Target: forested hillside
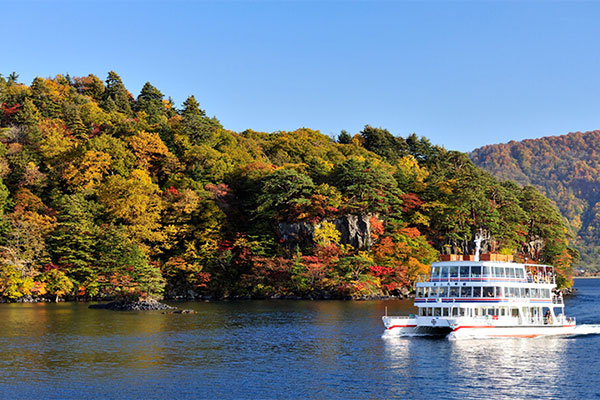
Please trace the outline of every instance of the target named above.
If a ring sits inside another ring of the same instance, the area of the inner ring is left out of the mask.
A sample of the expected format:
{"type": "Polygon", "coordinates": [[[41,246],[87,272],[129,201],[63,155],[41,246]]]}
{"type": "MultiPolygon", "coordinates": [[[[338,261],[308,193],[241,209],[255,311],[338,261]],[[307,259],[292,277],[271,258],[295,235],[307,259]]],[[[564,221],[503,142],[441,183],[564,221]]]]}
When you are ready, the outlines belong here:
{"type": "Polygon", "coordinates": [[[578,249],[581,254],[582,267],[592,271],[600,271],[600,185],[600,131],[570,133],[565,135],[518,142],[514,141],[504,144],[486,146],[473,151],[470,156],[474,162],[500,179],[510,179],[522,185],[534,185],[556,204],[561,212],[578,249]]]}
{"type": "Polygon", "coordinates": [[[87,299],[120,296],[189,297],[278,296],[356,297],[397,293],[407,287],[437,259],[438,252],[469,252],[476,232],[490,237],[485,248],[557,265],[568,282],[576,255],[568,246],[562,221],[554,206],[533,187],[500,182],[474,165],[465,154],[443,149],[418,136],[396,137],[384,129],[367,126],[354,136],[342,131],[336,141],[311,129],[274,133],[229,131],[215,118],[208,115],[192,95],[179,107],[148,82],[135,98],[114,71],[104,81],[95,76],[36,78],[29,86],[18,82],[17,74],[0,78],[0,296],[10,300],[26,296],[87,299]]]}

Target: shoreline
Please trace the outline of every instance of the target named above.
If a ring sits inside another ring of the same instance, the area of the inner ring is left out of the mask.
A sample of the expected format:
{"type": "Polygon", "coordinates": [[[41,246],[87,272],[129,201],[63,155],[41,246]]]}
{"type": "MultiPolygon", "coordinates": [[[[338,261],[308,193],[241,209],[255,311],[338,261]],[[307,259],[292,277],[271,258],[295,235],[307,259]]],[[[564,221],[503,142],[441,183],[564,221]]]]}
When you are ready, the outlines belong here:
{"type": "MultiPolygon", "coordinates": [[[[358,298],[330,297],[280,297],[276,296],[270,297],[250,297],[246,296],[232,297],[226,297],[216,298],[207,296],[195,298],[166,298],[157,301],[162,302],[170,302],[174,303],[193,302],[219,302],[242,301],[262,301],[266,300],[287,301],[355,301],[359,302],[366,301],[399,300],[411,300],[415,298],[413,294],[408,296],[366,296],[358,298]]],[[[44,299],[31,298],[27,299],[17,299],[12,301],[5,299],[0,299],[0,304],[11,304],[60,303],[88,303],[100,305],[98,307],[90,307],[94,309],[102,309],[103,305],[120,301],[113,299],[60,299],[56,302],[50,299],[44,299]]]]}

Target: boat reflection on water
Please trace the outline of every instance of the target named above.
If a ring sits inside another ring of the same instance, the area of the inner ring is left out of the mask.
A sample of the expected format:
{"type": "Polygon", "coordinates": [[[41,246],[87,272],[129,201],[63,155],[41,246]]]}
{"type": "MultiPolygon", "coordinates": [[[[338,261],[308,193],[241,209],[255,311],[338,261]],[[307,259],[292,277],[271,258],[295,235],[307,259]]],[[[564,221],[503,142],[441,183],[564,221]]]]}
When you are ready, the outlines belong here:
{"type": "Polygon", "coordinates": [[[388,336],[383,339],[386,361],[390,370],[394,370],[398,375],[398,381],[418,382],[418,387],[405,386],[400,383],[391,387],[391,396],[406,396],[422,398],[480,398],[482,393],[493,394],[493,398],[517,399],[522,398],[564,398],[564,369],[567,362],[567,350],[572,339],[549,337],[534,339],[477,339],[466,341],[448,341],[444,339],[414,338],[388,336]]]}

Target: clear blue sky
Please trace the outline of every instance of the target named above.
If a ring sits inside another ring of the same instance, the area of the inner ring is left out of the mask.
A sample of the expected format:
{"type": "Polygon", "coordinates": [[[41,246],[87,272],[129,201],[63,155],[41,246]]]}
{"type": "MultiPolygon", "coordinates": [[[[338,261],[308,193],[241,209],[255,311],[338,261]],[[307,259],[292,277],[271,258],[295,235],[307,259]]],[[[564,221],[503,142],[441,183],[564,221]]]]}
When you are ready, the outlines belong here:
{"type": "Polygon", "coordinates": [[[466,151],[487,144],[566,133],[570,131],[600,129],[600,3],[572,2],[328,2],[138,1],[0,1],[0,73],[18,72],[22,82],[30,83],[35,76],[53,76],[61,72],[77,76],[94,73],[104,80],[109,69],[118,72],[135,97],[147,80],[180,105],[188,95],[194,94],[208,114],[217,116],[226,128],[239,131],[249,128],[267,132],[308,127],[335,136],[343,129],[355,134],[366,124],[384,127],[401,136],[414,132],[450,149],[466,151]]]}

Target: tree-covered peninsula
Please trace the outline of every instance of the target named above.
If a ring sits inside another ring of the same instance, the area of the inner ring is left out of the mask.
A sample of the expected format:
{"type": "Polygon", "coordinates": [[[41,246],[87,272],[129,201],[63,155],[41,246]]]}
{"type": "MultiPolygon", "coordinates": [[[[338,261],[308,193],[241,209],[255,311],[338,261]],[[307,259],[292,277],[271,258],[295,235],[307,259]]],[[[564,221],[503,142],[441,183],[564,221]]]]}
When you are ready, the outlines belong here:
{"type": "Polygon", "coordinates": [[[359,297],[403,293],[440,253],[471,253],[474,234],[486,235],[485,251],[515,254],[519,258],[557,265],[563,284],[568,284],[577,253],[569,247],[565,227],[555,207],[533,186],[520,187],[509,181],[501,182],[474,165],[466,154],[447,150],[413,134],[402,139],[381,128],[367,127],[353,135],[343,131],[335,140],[306,127],[292,132],[233,132],[224,128],[216,117],[209,117],[192,95],[179,107],[148,82],[135,98],[114,71],[104,81],[96,76],[37,78],[29,85],[19,83],[17,74],[0,78],[0,295],[3,299],[40,298],[175,297],[359,297]]]}

